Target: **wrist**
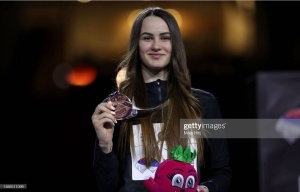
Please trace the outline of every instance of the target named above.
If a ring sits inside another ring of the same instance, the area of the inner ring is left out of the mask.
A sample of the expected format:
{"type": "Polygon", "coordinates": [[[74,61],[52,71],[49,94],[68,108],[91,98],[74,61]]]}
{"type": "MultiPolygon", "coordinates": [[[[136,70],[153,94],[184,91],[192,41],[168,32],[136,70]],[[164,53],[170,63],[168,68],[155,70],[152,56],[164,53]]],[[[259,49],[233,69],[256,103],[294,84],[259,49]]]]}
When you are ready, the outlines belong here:
{"type": "Polygon", "coordinates": [[[205,192],[209,192],[209,190],[207,186],[203,185],[202,186],[202,187],[204,191],[205,192]]]}
{"type": "Polygon", "coordinates": [[[207,186],[203,185],[198,185],[197,190],[197,192],[209,192],[209,190],[207,186]]]}
{"type": "Polygon", "coordinates": [[[111,141],[107,144],[99,143],[99,146],[102,152],[106,154],[110,153],[112,150],[113,146],[113,142],[111,141]]]}

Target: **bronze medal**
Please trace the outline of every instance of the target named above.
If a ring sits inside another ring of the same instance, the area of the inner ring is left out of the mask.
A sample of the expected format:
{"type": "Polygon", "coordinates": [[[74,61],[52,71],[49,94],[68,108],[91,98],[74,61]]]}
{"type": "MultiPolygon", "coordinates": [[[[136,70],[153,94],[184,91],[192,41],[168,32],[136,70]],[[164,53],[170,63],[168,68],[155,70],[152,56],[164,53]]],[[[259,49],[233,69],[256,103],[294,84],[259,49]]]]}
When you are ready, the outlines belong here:
{"type": "Polygon", "coordinates": [[[110,94],[109,97],[109,101],[111,101],[113,105],[116,109],[115,110],[115,116],[117,120],[121,120],[131,118],[129,117],[133,117],[132,110],[132,103],[130,99],[125,95],[120,93],[121,92],[116,91],[116,92],[110,94]]]}
{"type": "Polygon", "coordinates": [[[117,120],[122,120],[131,118],[137,116],[137,115],[139,111],[139,114],[146,114],[146,115],[152,112],[153,110],[158,109],[159,109],[160,105],[156,107],[152,108],[144,109],[139,108],[135,106],[134,105],[130,99],[125,95],[117,91],[115,91],[109,95],[109,97],[108,101],[111,101],[113,106],[115,107],[115,116],[117,120]]]}

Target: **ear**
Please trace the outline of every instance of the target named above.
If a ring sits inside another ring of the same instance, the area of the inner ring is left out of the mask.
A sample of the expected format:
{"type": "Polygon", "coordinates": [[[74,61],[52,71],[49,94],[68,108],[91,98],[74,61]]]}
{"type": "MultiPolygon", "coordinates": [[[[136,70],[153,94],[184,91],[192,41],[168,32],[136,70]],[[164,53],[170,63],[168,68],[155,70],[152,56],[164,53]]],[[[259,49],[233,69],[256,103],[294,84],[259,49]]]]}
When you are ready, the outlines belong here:
{"type": "Polygon", "coordinates": [[[151,192],[155,192],[155,187],[156,183],[155,183],[153,178],[152,177],[148,178],[150,179],[144,180],[144,185],[147,190],[147,191],[151,192]]]}

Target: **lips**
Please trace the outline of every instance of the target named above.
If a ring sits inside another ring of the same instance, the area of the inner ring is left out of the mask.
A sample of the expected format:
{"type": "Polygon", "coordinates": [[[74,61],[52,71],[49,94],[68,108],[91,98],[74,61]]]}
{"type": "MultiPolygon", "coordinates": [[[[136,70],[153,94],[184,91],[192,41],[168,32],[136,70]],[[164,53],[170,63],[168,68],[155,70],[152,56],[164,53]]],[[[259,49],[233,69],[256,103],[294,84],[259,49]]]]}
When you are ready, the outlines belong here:
{"type": "Polygon", "coordinates": [[[156,59],[160,58],[163,54],[149,54],[152,58],[156,59]]]}

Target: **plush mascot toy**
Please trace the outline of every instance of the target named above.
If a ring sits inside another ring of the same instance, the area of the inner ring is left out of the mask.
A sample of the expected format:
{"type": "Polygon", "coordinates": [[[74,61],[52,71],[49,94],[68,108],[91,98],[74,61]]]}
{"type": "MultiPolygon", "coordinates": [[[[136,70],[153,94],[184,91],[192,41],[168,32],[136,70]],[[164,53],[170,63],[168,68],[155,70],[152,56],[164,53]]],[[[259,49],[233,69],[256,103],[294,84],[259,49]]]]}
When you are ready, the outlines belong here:
{"type": "Polygon", "coordinates": [[[196,150],[192,153],[189,146],[184,150],[180,144],[180,146],[176,146],[172,148],[171,155],[171,159],[164,160],[158,167],[154,176],[154,179],[151,177],[143,182],[146,189],[150,192],[196,192],[198,183],[199,183],[198,176],[197,172],[194,167],[191,163],[195,159],[196,155],[196,150]]]}

